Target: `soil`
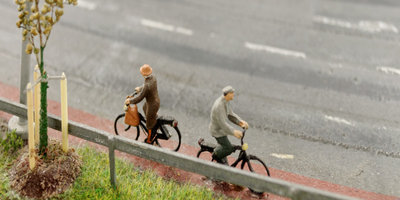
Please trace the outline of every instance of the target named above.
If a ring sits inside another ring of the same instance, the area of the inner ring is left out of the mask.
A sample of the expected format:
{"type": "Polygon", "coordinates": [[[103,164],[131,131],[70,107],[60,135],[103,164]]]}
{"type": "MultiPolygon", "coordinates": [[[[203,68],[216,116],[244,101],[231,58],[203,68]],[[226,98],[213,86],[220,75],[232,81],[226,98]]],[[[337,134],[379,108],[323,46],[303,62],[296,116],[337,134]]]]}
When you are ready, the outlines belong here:
{"type": "Polygon", "coordinates": [[[10,177],[10,183],[13,190],[17,191],[20,195],[31,198],[40,199],[46,199],[61,193],[70,187],[79,174],[80,174],[82,161],[78,154],[72,148],[66,153],[61,149],[61,144],[55,141],[50,141],[47,150],[47,158],[42,158],[36,157],[36,165],[34,169],[30,171],[29,164],[29,160],[28,147],[26,146],[21,150],[22,152],[15,162],[9,173],[10,177]]]}

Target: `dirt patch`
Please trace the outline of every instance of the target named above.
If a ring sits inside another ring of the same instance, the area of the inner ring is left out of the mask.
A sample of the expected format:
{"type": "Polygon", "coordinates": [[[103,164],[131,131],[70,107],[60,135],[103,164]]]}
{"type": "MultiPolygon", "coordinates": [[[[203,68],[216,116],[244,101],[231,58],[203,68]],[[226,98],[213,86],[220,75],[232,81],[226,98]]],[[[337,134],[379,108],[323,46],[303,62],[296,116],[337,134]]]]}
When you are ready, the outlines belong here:
{"type": "Polygon", "coordinates": [[[10,183],[13,190],[17,191],[20,195],[25,196],[30,198],[45,199],[61,193],[68,189],[80,173],[82,161],[78,154],[74,153],[74,149],[70,149],[67,153],[64,153],[59,143],[55,141],[50,141],[47,150],[47,157],[43,159],[36,158],[36,167],[32,170],[29,169],[29,159],[28,148],[26,147],[22,150],[23,152],[17,159],[14,165],[9,172],[10,176],[10,183]]]}

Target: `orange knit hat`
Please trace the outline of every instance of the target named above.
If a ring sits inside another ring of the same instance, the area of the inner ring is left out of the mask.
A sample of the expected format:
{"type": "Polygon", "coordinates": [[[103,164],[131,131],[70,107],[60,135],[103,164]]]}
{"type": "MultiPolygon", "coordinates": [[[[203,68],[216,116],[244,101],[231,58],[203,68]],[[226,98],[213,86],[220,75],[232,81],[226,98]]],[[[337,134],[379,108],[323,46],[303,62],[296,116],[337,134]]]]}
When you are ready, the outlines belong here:
{"type": "Polygon", "coordinates": [[[146,64],[145,63],[142,67],[141,65],[140,72],[143,76],[148,76],[152,74],[152,69],[150,65],[146,64]]]}

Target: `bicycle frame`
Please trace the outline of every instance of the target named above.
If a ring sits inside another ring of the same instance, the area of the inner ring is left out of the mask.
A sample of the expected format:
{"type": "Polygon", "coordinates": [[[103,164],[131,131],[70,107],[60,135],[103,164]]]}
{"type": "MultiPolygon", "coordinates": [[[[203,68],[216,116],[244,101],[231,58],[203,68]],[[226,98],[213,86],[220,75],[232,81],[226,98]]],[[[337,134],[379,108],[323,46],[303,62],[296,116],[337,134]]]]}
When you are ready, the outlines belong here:
{"type": "MultiPolygon", "coordinates": [[[[270,174],[268,168],[263,161],[256,156],[252,155],[248,155],[246,151],[247,149],[248,148],[243,148],[244,142],[244,137],[246,132],[245,128],[242,133],[243,133],[241,140],[241,145],[234,145],[234,153],[238,150],[240,150],[238,157],[230,166],[235,167],[241,162],[241,169],[243,169],[246,163],[247,163],[250,170],[252,171],[254,170],[250,163],[250,160],[258,160],[265,168],[269,177],[270,174]]],[[[206,151],[212,153],[216,147],[216,145],[212,144],[206,144],[204,143],[204,139],[200,138],[198,142],[201,148],[197,153],[197,157],[199,157],[201,153],[206,151]]]]}
{"type": "MultiPolygon", "coordinates": [[[[253,172],[257,173],[253,167],[251,163],[251,160],[258,162],[262,165],[262,170],[263,168],[269,177],[270,173],[268,168],[263,161],[256,156],[252,155],[248,155],[246,151],[247,149],[247,145],[244,145],[243,139],[245,135],[246,130],[244,129],[242,133],[243,133],[241,140],[241,144],[240,146],[236,145],[232,146],[234,147],[234,152],[236,152],[236,150],[240,150],[240,152],[237,159],[229,166],[234,167],[235,167],[241,162],[242,162],[240,167],[243,171],[245,165],[247,164],[248,167],[251,172],[253,172]]],[[[206,151],[212,153],[213,153],[215,148],[216,148],[216,145],[212,144],[207,144],[205,143],[203,138],[200,138],[198,142],[201,148],[197,153],[197,157],[201,157],[200,156],[201,153],[206,151]]],[[[263,192],[259,192],[254,190],[251,188],[249,188],[250,191],[256,194],[261,195],[263,194],[263,192]]],[[[213,158],[212,161],[214,160],[213,158]]]]}
{"type": "MultiPolygon", "coordinates": [[[[178,121],[174,118],[170,116],[158,116],[156,124],[154,128],[154,134],[152,138],[152,143],[156,143],[160,147],[164,146],[164,148],[172,147],[174,148],[170,150],[178,151],[181,145],[181,136],[180,131],[178,127],[178,121]],[[173,141],[177,141],[174,143],[164,143],[160,140],[168,140],[173,136],[173,141]]],[[[142,130],[147,136],[149,131],[146,125],[146,119],[139,111],[139,125],[135,126],[136,132],[136,136],[135,140],[139,140],[138,139],[142,130]]],[[[125,118],[125,113],[121,113],[123,114],[118,115],[114,122],[114,129],[116,134],[119,135],[119,132],[122,133],[122,130],[126,132],[132,127],[129,125],[124,127],[120,132],[118,129],[120,122],[122,125],[124,116],[125,118]]],[[[130,98],[136,95],[138,93],[134,93],[126,98],[130,98]]]]}

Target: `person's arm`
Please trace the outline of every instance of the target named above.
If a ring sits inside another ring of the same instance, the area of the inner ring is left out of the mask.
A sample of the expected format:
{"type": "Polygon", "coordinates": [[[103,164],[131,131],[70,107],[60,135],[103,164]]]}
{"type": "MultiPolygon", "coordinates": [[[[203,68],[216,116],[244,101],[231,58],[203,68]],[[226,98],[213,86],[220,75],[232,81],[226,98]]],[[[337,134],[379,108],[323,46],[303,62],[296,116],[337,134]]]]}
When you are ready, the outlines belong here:
{"type": "Polygon", "coordinates": [[[238,115],[233,112],[230,105],[228,103],[227,105],[227,111],[228,119],[233,123],[239,126],[240,126],[240,122],[243,121],[238,115]]]}
{"type": "Polygon", "coordinates": [[[144,86],[144,84],[140,86],[135,88],[135,90],[138,94],[139,93],[143,90],[144,86]]]}
{"type": "Polygon", "coordinates": [[[214,112],[215,118],[214,117],[214,122],[218,124],[218,127],[222,129],[222,131],[231,134],[229,135],[234,135],[234,131],[233,127],[231,127],[225,119],[226,119],[226,117],[227,113],[225,113],[225,109],[223,107],[224,105],[222,104],[218,106],[214,112]]]}
{"type": "Polygon", "coordinates": [[[136,104],[143,100],[146,95],[148,88],[147,89],[146,85],[144,85],[140,88],[142,88],[140,93],[138,94],[140,95],[132,99],[130,99],[130,103],[132,104],[136,104]]]}
{"type": "Polygon", "coordinates": [[[227,105],[228,115],[228,119],[235,124],[243,128],[248,129],[248,123],[240,118],[238,115],[233,112],[229,105],[227,105]]]}

